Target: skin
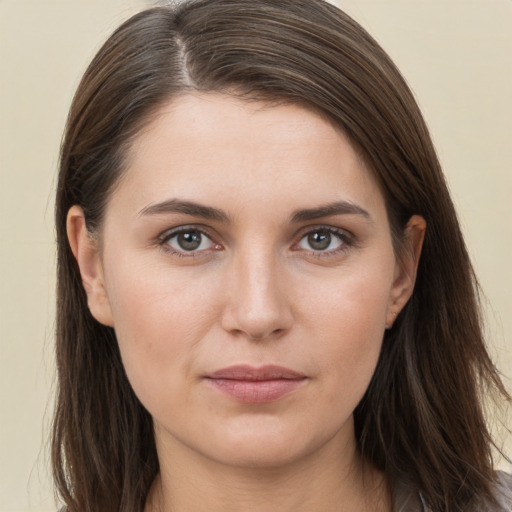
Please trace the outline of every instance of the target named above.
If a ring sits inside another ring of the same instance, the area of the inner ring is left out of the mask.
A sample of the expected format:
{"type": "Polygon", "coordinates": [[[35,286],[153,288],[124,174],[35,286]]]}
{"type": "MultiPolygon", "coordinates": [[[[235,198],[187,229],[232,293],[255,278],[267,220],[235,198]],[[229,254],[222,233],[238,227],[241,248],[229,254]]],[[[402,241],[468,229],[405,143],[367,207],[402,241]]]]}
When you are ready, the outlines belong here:
{"type": "Polygon", "coordinates": [[[109,200],[101,232],[91,236],[86,230],[82,210],[75,205],[68,215],[68,238],[80,268],[91,311],[97,320],[115,329],[127,375],[138,397],[153,417],[161,471],[150,492],[146,510],[198,511],[207,503],[209,511],[340,511],[391,511],[390,494],[384,477],[368,464],[362,464],[356,451],[352,413],[368,386],[378,360],[383,334],[411,296],[425,227],[422,217],[412,217],[406,230],[406,256],[399,262],[394,252],[383,197],[373,177],[341,131],[323,117],[301,106],[243,102],[228,95],[199,93],[181,96],[165,106],[136,139],[129,153],[126,172],[109,200]],[[305,376],[297,388],[278,400],[260,404],[243,403],[218,391],[205,377],[214,371],[237,364],[285,366],[305,376]],[[179,200],[221,210],[217,218],[205,218],[197,208],[172,211],[179,200]],[[185,250],[174,230],[182,227],[201,242],[195,250],[185,250]],[[315,212],[311,211],[340,201],[346,207],[340,211],[315,212]],[[319,246],[316,237],[329,244],[319,246]]]}

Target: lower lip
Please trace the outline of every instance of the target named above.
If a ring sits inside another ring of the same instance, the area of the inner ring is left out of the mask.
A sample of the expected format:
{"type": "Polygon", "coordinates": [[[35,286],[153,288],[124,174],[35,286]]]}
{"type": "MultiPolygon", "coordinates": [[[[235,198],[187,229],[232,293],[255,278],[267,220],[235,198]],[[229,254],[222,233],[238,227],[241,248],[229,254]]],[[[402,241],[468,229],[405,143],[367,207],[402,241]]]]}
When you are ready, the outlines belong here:
{"type": "Polygon", "coordinates": [[[306,379],[279,379],[258,381],[254,381],[227,379],[208,379],[212,386],[224,394],[230,396],[240,402],[246,403],[259,404],[272,402],[280,399],[291,393],[299,387],[306,379]]]}

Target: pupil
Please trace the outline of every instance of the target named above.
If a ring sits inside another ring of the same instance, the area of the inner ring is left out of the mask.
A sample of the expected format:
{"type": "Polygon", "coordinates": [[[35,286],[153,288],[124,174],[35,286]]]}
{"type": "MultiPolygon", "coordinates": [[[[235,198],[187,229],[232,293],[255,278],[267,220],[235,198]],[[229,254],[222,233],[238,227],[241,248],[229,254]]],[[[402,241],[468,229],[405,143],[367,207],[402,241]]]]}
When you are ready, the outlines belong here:
{"type": "Polygon", "coordinates": [[[189,251],[197,249],[201,243],[201,234],[196,232],[186,232],[184,233],[180,233],[177,238],[178,243],[180,247],[184,250],[189,251]]]}
{"type": "Polygon", "coordinates": [[[326,232],[319,231],[311,234],[308,237],[308,242],[311,247],[316,250],[324,250],[328,248],[331,242],[331,237],[330,233],[326,232]]]}

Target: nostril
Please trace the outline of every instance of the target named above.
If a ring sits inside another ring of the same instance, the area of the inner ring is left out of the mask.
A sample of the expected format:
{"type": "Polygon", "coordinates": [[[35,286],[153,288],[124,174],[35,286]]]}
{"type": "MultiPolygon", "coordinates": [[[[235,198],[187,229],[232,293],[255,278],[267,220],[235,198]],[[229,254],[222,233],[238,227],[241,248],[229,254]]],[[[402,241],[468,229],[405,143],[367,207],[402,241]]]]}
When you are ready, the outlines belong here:
{"type": "Polygon", "coordinates": [[[221,321],[223,329],[228,332],[233,336],[238,338],[243,337],[252,341],[262,341],[281,337],[289,328],[288,314],[281,312],[275,312],[278,314],[265,316],[264,315],[258,316],[248,315],[239,310],[233,309],[225,312],[221,321]]]}
{"type": "Polygon", "coordinates": [[[274,339],[278,337],[284,333],[284,329],[280,328],[271,331],[249,336],[252,341],[262,341],[266,339],[274,339]]]}

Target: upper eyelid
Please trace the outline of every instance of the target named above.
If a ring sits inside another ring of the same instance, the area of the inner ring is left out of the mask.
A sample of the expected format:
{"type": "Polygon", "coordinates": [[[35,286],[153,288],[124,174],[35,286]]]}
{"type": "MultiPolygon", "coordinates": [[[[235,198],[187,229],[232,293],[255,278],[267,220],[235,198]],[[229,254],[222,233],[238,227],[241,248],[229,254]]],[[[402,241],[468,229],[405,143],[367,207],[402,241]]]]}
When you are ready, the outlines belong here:
{"type": "MultiPolygon", "coordinates": [[[[159,236],[162,237],[189,230],[196,230],[208,236],[212,236],[210,233],[214,230],[208,226],[200,224],[184,224],[163,230],[159,236]]],[[[337,233],[345,233],[348,235],[353,236],[350,230],[336,226],[334,226],[327,224],[312,224],[310,225],[304,226],[297,230],[293,236],[297,236],[301,233],[306,233],[317,230],[325,230],[337,233]]]]}
{"type": "Polygon", "coordinates": [[[301,237],[301,238],[309,233],[322,230],[327,231],[340,236],[345,236],[348,238],[354,238],[355,236],[351,231],[344,228],[329,225],[321,224],[306,226],[302,228],[296,233],[295,237],[301,237]]]}
{"type": "Polygon", "coordinates": [[[213,240],[214,236],[210,232],[210,230],[205,227],[196,225],[183,225],[179,226],[165,230],[160,234],[158,235],[157,240],[164,241],[168,240],[174,236],[179,234],[183,232],[192,231],[196,231],[209,238],[213,240]]]}

